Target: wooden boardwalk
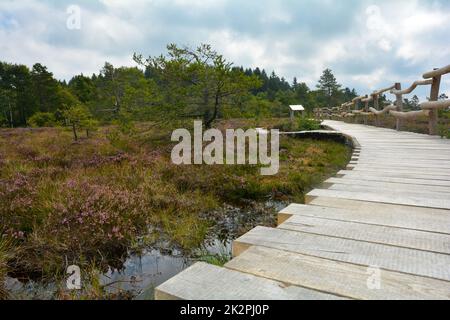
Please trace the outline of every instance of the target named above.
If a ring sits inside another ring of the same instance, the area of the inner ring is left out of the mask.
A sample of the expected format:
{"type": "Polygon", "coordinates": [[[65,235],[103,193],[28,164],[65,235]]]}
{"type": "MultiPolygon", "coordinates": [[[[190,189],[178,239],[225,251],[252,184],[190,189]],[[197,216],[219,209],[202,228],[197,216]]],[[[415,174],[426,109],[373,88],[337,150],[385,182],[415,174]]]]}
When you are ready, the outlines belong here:
{"type": "Polygon", "coordinates": [[[156,299],[232,299],[236,300],[275,299],[450,299],[450,141],[431,136],[325,120],[325,125],[355,139],[356,147],[352,160],[347,169],[338,173],[337,177],[328,179],[321,188],[311,191],[307,196],[307,205],[293,204],[280,212],[278,228],[257,227],[233,242],[233,259],[222,268],[199,262],[157,288],[155,294],[156,299]]]}

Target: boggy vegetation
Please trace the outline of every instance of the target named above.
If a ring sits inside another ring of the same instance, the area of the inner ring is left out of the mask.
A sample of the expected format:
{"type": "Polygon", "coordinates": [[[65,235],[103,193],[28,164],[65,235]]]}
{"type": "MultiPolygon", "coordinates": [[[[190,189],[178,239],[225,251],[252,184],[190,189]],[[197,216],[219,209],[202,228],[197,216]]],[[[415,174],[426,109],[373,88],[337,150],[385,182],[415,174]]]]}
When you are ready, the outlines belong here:
{"type": "MultiPolygon", "coordinates": [[[[91,137],[74,142],[70,131],[59,128],[35,129],[5,129],[0,132],[0,280],[7,274],[24,279],[30,278],[53,281],[59,277],[65,277],[65,267],[75,264],[87,269],[105,270],[109,267],[118,268],[130,251],[137,251],[145,247],[156,247],[163,243],[187,253],[202,246],[209,234],[220,221],[221,208],[229,205],[243,207],[273,200],[302,202],[304,194],[314,185],[347,164],[350,154],[349,148],[335,142],[304,140],[282,137],[280,141],[280,173],[275,176],[261,176],[257,166],[174,166],[170,160],[170,152],[174,143],[170,142],[170,131],[150,123],[143,123],[131,128],[113,126],[103,127],[91,137]]],[[[248,121],[218,123],[219,128],[248,125],[248,121]]],[[[250,224],[238,230],[242,233],[255,226],[250,224]]],[[[273,218],[263,220],[268,226],[276,223],[273,218]]],[[[7,294],[0,288],[0,297],[7,294]]]]}

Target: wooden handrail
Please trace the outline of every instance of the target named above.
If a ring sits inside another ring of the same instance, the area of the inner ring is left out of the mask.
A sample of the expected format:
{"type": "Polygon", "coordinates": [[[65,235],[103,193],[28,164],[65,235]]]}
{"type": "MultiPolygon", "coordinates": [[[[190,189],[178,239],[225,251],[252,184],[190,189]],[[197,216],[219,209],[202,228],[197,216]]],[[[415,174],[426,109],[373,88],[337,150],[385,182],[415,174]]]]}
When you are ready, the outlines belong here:
{"type": "Polygon", "coordinates": [[[392,104],[385,107],[385,108],[381,110],[377,110],[373,108],[369,108],[369,109],[372,113],[376,115],[381,115],[390,112],[391,110],[395,110],[398,108],[394,105],[392,104]]]}
{"type": "Polygon", "coordinates": [[[450,73],[450,65],[448,65],[442,68],[436,69],[432,71],[428,72],[424,74],[423,73],[423,78],[426,79],[434,78],[446,74],[450,73]]]}
{"type": "Polygon", "coordinates": [[[420,104],[420,106],[423,110],[440,109],[444,109],[450,107],[450,100],[444,100],[440,101],[434,101],[424,102],[420,104]]]}
{"type": "Polygon", "coordinates": [[[395,88],[395,84],[390,87],[376,91],[375,91],[370,95],[374,96],[377,96],[389,91],[395,88]]]}
{"type": "Polygon", "coordinates": [[[433,82],[432,78],[428,80],[419,80],[414,82],[409,88],[402,90],[398,90],[392,89],[390,92],[391,94],[398,95],[408,94],[415,90],[419,85],[431,85],[433,82]]]}
{"type": "Polygon", "coordinates": [[[351,101],[353,102],[354,102],[354,103],[363,99],[367,97],[365,96],[360,96],[355,98],[351,101]]]}
{"type": "Polygon", "coordinates": [[[425,110],[416,111],[404,112],[396,111],[392,110],[388,112],[390,113],[389,114],[399,119],[414,119],[421,116],[427,116],[429,115],[429,111],[425,110]]]}
{"type": "Polygon", "coordinates": [[[392,86],[380,90],[374,91],[370,94],[353,98],[351,101],[344,103],[337,109],[342,117],[354,117],[358,115],[364,116],[364,123],[367,124],[367,117],[371,115],[376,115],[376,125],[378,126],[380,120],[378,116],[385,114],[393,115],[397,120],[396,127],[400,131],[402,124],[402,120],[407,119],[413,119],[424,115],[428,116],[429,128],[430,135],[436,135],[438,131],[438,109],[450,108],[450,100],[438,101],[441,81],[442,76],[450,73],[450,65],[443,67],[423,74],[424,80],[415,81],[411,86],[406,89],[402,89],[401,83],[396,83],[392,86]],[[419,104],[422,110],[417,111],[403,112],[403,103],[404,105],[403,95],[412,93],[417,87],[424,85],[431,85],[430,96],[430,101],[419,104]],[[396,100],[395,104],[389,104],[379,111],[380,105],[380,95],[388,91],[392,94],[396,96],[396,100]],[[365,104],[363,108],[359,108],[361,102],[365,104]],[[371,102],[373,102],[373,107],[369,107],[371,102]],[[358,110],[350,110],[353,108],[358,110]]]}

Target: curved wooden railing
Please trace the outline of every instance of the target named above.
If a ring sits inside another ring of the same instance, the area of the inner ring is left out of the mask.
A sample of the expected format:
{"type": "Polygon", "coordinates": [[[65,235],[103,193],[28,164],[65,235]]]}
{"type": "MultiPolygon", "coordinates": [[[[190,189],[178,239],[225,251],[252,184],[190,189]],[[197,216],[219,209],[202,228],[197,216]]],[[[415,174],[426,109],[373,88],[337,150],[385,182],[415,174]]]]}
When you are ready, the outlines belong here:
{"type": "Polygon", "coordinates": [[[450,73],[450,65],[423,74],[423,80],[416,81],[409,87],[404,90],[399,82],[389,87],[375,91],[368,95],[356,97],[350,101],[345,103],[338,107],[321,109],[315,109],[321,119],[323,115],[332,116],[336,116],[340,118],[347,118],[359,116],[363,116],[366,125],[369,116],[375,116],[375,122],[377,126],[380,124],[379,116],[386,114],[396,118],[396,128],[400,131],[402,124],[402,120],[413,119],[420,117],[427,116],[429,120],[429,134],[436,135],[438,131],[437,125],[438,123],[438,110],[450,107],[450,100],[439,100],[440,85],[442,76],[450,73]],[[426,86],[431,85],[430,97],[429,101],[420,104],[421,110],[404,112],[403,109],[403,96],[411,93],[419,86],[426,86]],[[395,103],[380,107],[379,100],[381,95],[387,92],[395,96],[395,103]],[[360,103],[364,104],[363,108],[360,108],[360,103]],[[372,102],[373,106],[369,106],[372,102]]]}

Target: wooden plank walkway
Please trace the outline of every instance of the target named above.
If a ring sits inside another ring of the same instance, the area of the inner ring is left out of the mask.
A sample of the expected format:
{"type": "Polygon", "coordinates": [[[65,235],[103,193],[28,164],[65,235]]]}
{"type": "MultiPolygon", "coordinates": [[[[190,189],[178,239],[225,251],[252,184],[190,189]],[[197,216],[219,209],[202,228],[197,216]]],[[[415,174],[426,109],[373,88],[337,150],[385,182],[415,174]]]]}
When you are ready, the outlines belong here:
{"type": "Polygon", "coordinates": [[[353,138],[356,146],[352,160],[348,167],[323,183],[322,187],[307,193],[307,205],[293,204],[279,212],[277,228],[257,227],[233,242],[233,259],[221,268],[199,262],[157,288],[155,294],[156,299],[234,299],[238,300],[273,299],[450,299],[450,141],[431,136],[332,121],[324,121],[326,126],[353,138]]]}

